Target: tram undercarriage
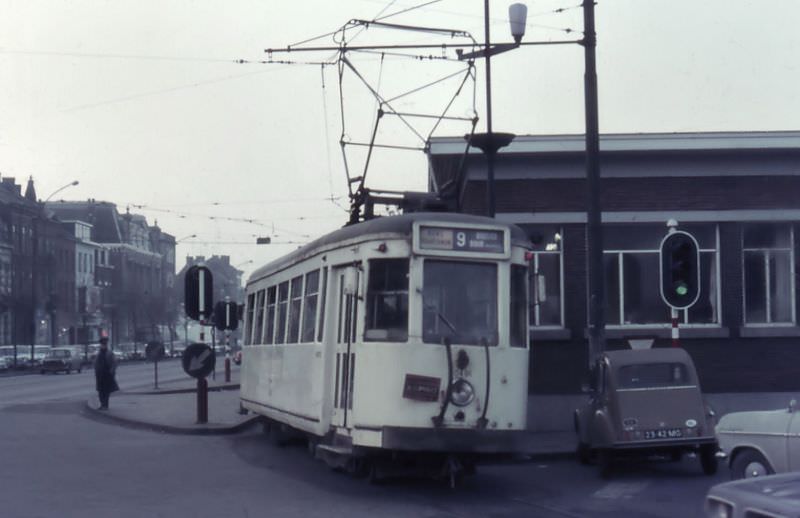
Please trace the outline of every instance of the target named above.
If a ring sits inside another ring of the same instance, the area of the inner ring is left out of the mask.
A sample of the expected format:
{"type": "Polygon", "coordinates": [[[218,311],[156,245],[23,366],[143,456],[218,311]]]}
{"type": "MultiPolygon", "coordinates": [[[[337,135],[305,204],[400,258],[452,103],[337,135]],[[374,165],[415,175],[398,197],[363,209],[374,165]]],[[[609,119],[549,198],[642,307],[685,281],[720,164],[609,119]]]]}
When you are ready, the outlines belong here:
{"type": "MultiPolygon", "coordinates": [[[[483,440],[479,430],[447,430],[447,432],[463,432],[456,435],[473,435],[474,441],[483,443],[475,451],[461,450],[447,450],[444,443],[434,440],[429,443],[434,449],[393,449],[353,446],[348,438],[331,432],[322,438],[293,428],[283,423],[263,417],[262,424],[263,432],[273,444],[280,446],[305,444],[310,455],[328,465],[333,470],[349,474],[355,478],[365,478],[372,484],[395,478],[429,478],[447,483],[454,489],[464,477],[474,475],[478,464],[493,461],[506,460],[522,454],[521,446],[524,432],[509,433],[499,445],[483,440]],[[506,447],[511,443],[516,444],[514,451],[506,447]]],[[[417,443],[422,447],[420,439],[427,431],[427,436],[434,436],[442,430],[418,429],[415,434],[417,443]]]]}

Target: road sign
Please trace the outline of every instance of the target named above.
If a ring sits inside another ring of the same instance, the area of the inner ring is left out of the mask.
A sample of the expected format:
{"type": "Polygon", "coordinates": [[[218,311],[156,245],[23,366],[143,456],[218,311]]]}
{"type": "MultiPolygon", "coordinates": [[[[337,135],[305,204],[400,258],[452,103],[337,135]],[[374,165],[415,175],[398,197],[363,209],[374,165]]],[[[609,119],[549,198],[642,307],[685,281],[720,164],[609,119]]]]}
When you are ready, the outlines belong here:
{"type": "Polygon", "coordinates": [[[199,379],[204,378],[214,370],[215,364],[215,355],[212,349],[208,345],[201,343],[193,343],[184,350],[182,357],[182,365],[185,372],[191,376],[199,379]]]}
{"type": "Polygon", "coordinates": [[[185,312],[188,317],[195,320],[210,319],[213,311],[213,281],[211,272],[206,266],[194,265],[189,268],[185,275],[185,289],[184,293],[185,301],[185,312]]]}
{"type": "Polygon", "coordinates": [[[146,359],[153,362],[161,360],[165,355],[165,349],[163,344],[159,342],[150,342],[146,345],[145,354],[146,359]]]}

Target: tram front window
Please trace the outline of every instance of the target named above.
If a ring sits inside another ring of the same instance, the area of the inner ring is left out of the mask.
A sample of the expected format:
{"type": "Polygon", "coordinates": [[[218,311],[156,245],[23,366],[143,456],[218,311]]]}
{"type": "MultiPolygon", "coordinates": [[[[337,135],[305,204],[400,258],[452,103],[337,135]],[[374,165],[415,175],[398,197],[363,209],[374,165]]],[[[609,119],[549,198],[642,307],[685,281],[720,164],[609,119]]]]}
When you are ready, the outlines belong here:
{"type": "Polygon", "coordinates": [[[498,272],[496,264],[462,262],[438,260],[426,260],[424,265],[423,284],[423,341],[427,343],[441,343],[448,337],[453,344],[478,345],[487,344],[493,346],[498,344],[497,301],[497,280],[498,272]]]}

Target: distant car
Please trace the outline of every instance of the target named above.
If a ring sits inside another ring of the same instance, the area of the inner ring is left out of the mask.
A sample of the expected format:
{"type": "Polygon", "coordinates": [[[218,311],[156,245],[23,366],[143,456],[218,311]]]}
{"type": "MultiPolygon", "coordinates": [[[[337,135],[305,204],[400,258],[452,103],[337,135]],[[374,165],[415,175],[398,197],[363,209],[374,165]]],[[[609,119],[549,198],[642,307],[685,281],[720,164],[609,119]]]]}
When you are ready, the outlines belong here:
{"type": "Polygon", "coordinates": [[[727,414],[721,418],[716,428],[721,450],[728,455],[732,478],[736,479],[757,477],[789,471],[800,471],[800,411],[795,400],[791,400],[787,408],[777,410],[738,412],[727,414]]]}
{"type": "Polygon", "coordinates": [[[761,477],[757,479],[739,480],[715,485],[709,491],[706,497],[704,505],[706,516],[716,518],[786,518],[800,516],[800,473],[791,473],[761,477]]]}
{"type": "Polygon", "coordinates": [[[590,395],[589,401],[575,411],[574,424],[578,439],[577,453],[581,463],[589,463],[593,456],[597,458],[602,476],[608,476],[614,456],[633,455],[643,456],[661,455],[678,461],[685,452],[698,452],[703,472],[709,475],[716,473],[718,448],[714,430],[713,413],[704,403],[695,369],[691,358],[685,350],[678,348],[660,348],[643,350],[606,351],[599,359],[594,369],[592,386],[586,388],[590,395]]]}
{"type": "Polygon", "coordinates": [[[58,372],[62,371],[68,374],[74,370],[81,373],[83,365],[83,356],[73,348],[57,347],[49,350],[42,361],[40,369],[41,375],[50,372],[58,372]]]}

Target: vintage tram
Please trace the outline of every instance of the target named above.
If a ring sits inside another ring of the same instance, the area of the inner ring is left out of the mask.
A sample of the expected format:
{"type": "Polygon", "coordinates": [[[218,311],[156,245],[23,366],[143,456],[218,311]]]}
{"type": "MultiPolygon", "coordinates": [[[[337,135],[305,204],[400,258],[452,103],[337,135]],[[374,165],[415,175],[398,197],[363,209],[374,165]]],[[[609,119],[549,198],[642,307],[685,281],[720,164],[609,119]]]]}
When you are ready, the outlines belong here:
{"type": "Polygon", "coordinates": [[[403,466],[436,470],[452,480],[486,455],[521,452],[525,449],[528,376],[528,238],[520,228],[487,218],[462,214],[425,212],[378,218],[341,228],[257,269],[247,281],[240,397],[243,408],[264,416],[265,428],[273,435],[300,434],[308,439],[311,452],[332,465],[373,475],[403,466]]]}

